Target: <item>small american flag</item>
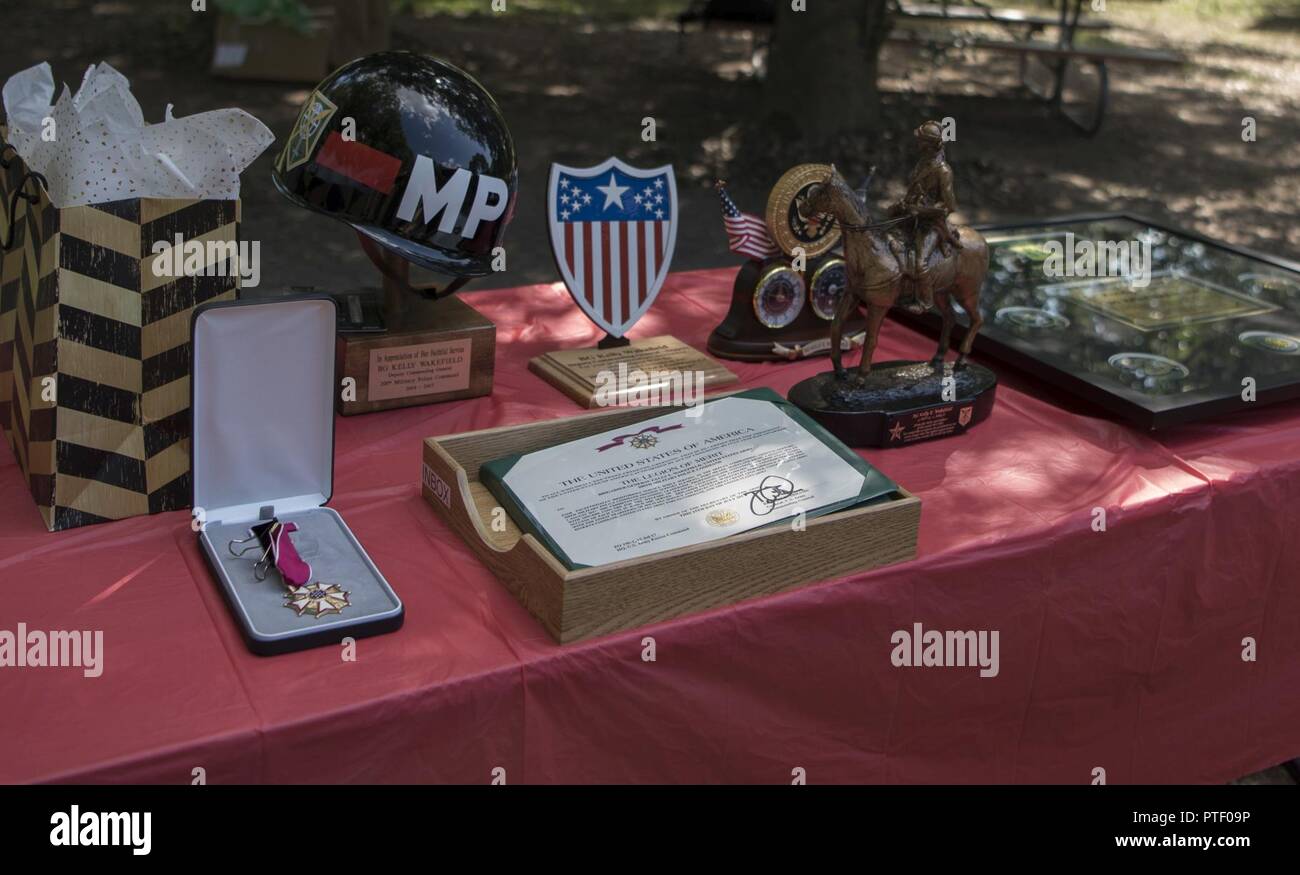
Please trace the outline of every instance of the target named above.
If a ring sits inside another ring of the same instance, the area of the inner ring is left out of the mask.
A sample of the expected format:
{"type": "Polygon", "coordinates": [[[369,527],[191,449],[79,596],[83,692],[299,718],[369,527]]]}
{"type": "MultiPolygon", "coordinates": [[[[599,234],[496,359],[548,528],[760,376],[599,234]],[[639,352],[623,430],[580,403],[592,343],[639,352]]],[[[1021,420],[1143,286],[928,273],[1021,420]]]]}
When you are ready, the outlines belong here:
{"type": "Polygon", "coordinates": [[[740,255],[759,260],[780,254],[779,248],[773,243],[764,220],[757,216],[741,212],[727,192],[725,182],[719,179],[715,184],[718,191],[722,207],[724,224],[730,250],[740,255]]]}

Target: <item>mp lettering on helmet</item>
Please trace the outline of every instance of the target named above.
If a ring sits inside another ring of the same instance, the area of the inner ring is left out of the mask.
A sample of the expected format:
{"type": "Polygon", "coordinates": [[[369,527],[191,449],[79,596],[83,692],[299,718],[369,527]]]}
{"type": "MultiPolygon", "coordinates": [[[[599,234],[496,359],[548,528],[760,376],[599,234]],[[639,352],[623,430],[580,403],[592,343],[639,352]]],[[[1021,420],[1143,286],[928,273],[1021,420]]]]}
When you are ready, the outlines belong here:
{"type": "Polygon", "coordinates": [[[417,155],[409,178],[396,214],[402,221],[414,221],[418,209],[424,224],[430,224],[441,214],[437,231],[444,233],[452,233],[463,208],[472,183],[474,183],[473,199],[460,236],[464,238],[473,238],[480,223],[497,219],[504,213],[508,203],[509,192],[507,185],[503,180],[484,174],[474,174],[463,168],[458,168],[440,189],[437,182],[437,167],[428,156],[417,155]]]}

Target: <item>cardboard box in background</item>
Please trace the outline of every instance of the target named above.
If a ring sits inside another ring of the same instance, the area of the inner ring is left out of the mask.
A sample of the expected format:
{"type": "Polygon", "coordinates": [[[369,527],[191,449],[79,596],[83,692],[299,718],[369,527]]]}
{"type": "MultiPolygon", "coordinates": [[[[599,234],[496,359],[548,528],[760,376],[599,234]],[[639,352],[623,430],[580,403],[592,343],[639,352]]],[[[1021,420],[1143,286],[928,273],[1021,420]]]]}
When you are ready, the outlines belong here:
{"type": "Polygon", "coordinates": [[[332,40],[329,52],[329,65],[332,70],[356,58],[390,48],[390,10],[391,0],[306,0],[308,6],[323,11],[332,10],[334,23],[332,40]]]}
{"type": "Polygon", "coordinates": [[[328,10],[313,10],[311,29],[306,33],[278,23],[257,23],[243,22],[223,13],[217,21],[211,72],[215,75],[231,78],[312,83],[320,81],[330,70],[329,53],[334,31],[332,13],[328,10]]]}
{"type": "Polygon", "coordinates": [[[241,21],[224,14],[218,17],[212,67],[213,75],[232,78],[309,83],[318,82],[334,69],[355,58],[388,48],[390,41],[389,0],[304,0],[312,13],[312,26],[307,34],[281,24],[241,21]]]}

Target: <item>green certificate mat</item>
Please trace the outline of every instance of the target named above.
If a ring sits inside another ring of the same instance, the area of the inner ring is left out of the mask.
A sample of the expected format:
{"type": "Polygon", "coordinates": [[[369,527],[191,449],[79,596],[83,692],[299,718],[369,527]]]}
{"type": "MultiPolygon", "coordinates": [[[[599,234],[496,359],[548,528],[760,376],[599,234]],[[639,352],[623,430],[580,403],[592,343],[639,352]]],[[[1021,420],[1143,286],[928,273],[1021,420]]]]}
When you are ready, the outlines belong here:
{"type": "Polygon", "coordinates": [[[771,389],[759,388],[712,400],[638,423],[529,453],[515,454],[484,463],[479,478],[523,530],[535,536],[570,569],[603,565],[703,543],[769,525],[799,525],[802,520],[884,498],[897,491],[897,485],[771,389]]]}

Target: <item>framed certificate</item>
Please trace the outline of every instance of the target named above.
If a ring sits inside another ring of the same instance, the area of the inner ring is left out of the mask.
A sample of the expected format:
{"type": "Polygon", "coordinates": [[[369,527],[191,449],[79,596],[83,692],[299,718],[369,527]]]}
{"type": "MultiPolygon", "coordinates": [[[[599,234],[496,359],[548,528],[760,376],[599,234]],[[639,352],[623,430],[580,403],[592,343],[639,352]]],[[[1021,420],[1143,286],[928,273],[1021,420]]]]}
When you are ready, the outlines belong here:
{"type": "Polygon", "coordinates": [[[523,531],[533,534],[570,569],[598,566],[690,546],[769,525],[798,525],[801,520],[884,498],[896,492],[897,485],[769,388],[737,393],[637,423],[635,427],[615,429],[529,453],[515,454],[484,463],[479,477],[523,531]]]}
{"type": "MultiPolygon", "coordinates": [[[[1105,408],[1141,427],[1154,429],[1226,414],[1260,404],[1300,397],[1300,264],[1245,250],[1129,215],[1105,214],[1048,219],[1026,224],[981,226],[990,248],[990,263],[980,302],[984,322],[974,350],[1014,365],[1051,384],[1105,408]],[[1103,270],[1105,254],[1120,255],[1143,270],[1119,275],[1103,270]]],[[[938,331],[938,317],[897,314],[896,318],[938,331]]]]}

